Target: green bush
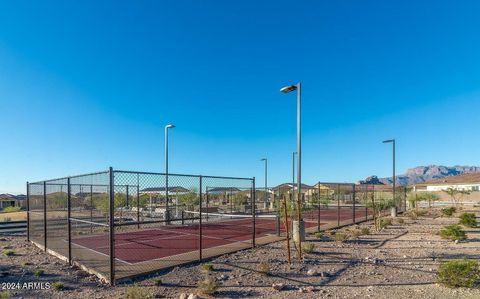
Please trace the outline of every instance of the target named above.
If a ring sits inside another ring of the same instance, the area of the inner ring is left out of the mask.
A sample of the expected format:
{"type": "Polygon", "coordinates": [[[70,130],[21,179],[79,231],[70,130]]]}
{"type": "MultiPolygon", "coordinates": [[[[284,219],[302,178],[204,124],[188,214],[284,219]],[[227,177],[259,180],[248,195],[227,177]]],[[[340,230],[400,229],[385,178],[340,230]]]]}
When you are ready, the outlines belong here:
{"type": "Polygon", "coordinates": [[[311,242],[304,242],[302,248],[303,246],[303,252],[308,253],[312,253],[315,249],[315,244],[311,242]]]}
{"type": "Polygon", "coordinates": [[[441,238],[445,239],[454,240],[460,240],[458,241],[465,240],[467,237],[465,231],[458,225],[448,225],[441,229],[440,234],[441,238]]]}
{"type": "Polygon", "coordinates": [[[126,289],[126,298],[129,299],[148,299],[153,297],[144,289],[138,286],[133,286],[126,289]]]}
{"type": "Polygon", "coordinates": [[[162,281],[160,278],[157,278],[153,280],[155,286],[159,286],[162,285],[163,282],[162,281]]]}
{"type": "Polygon", "coordinates": [[[335,241],[339,243],[341,243],[345,242],[348,238],[347,234],[343,233],[336,233],[335,236],[335,241]]]}
{"type": "Polygon", "coordinates": [[[314,234],[315,238],[320,239],[322,238],[323,234],[322,232],[317,232],[314,234]]]}
{"type": "Polygon", "coordinates": [[[475,228],[478,224],[477,223],[476,217],[474,213],[465,213],[461,214],[459,218],[460,218],[459,224],[461,224],[467,227],[475,228]]]}
{"type": "Polygon", "coordinates": [[[21,211],[21,208],[20,207],[8,206],[10,207],[5,207],[3,210],[3,212],[8,213],[17,212],[21,211]]]}
{"type": "Polygon", "coordinates": [[[44,275],[44,270],[40,269],[38,269],[34,272],[34,276],[39,277],[44,275]]]}
{"type": "Polygon", "coordinates": [[[9,249],[4,249],[6,250],[3,250],[2,254],[5,256],[12,256],[16,253],[14,251],[9,249]]]}
{"type": "Polygon", "coordinates": [[[450,217],[456,212],[456,208],[454,207],[451,207],[447,208],[441,209],[441,213],[445,216],[450,217]]]}
{"type": "Polygon", "coordinates": [[[473,287],[478,280],[480,280],[480,271],[479,266],[477,261],[469,260],[454,260],[445,262],[440,265],[438,272],[438,281],[439,283],[451,288],[460,287],[465,287],[469,288],[473,287]]]}
{"type": "Polygon", "coordinates": [[[63,283],[61,282],[54,282],[52,285],[53,289],[59,291],[59,290],[63,290],[65,287],[63,283]]]}
{"type": "Polygon", "coordinates": [[[264,262],[263,262],[259,264],[258,268],[258,272],[261,274],[265,275],[269,275],[271,270],[271,268],[269,264],[264,262]]]}
{"type": "Polygon", "coordinates": [[[209,263],[205,263],[207,264],[204,264],[201,266],[202,270],[206,271],[207,272],[213,271],[214,269],[214,268],[213,264],[209,263]]]}
{"type": "Polygon", "coordinates": [[[198,283],[198,287],[201,293],[205,295],[211,295],[215,294],[218,288],[218,284],[217,283],[214,279],[210,278],[206,278],[205,280],[201,281],[198,283]]]}
{"type": "Polygon", "coordinates": [[[10,299],[11,297],[11,295],[9,291],[3,291],[1,292],[0,293],[0,299],[10,299]]]}

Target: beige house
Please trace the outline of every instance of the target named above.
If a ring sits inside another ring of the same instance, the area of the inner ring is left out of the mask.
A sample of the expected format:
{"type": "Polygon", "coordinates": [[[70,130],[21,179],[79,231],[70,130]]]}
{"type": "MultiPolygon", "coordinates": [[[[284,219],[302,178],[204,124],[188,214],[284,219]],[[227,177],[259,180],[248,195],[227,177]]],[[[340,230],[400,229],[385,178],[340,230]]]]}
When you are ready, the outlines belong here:
{"type": "Polygon", "coordinates": [[[480,173],[467,173],[465,174],[437,179],[414,185],[413,187],[413,191],[431,191],[433,192],[438,191],[442,191],[446,190],[450,188],[459,190],[472,192],[476,192],[480,191],[480,173]]]}

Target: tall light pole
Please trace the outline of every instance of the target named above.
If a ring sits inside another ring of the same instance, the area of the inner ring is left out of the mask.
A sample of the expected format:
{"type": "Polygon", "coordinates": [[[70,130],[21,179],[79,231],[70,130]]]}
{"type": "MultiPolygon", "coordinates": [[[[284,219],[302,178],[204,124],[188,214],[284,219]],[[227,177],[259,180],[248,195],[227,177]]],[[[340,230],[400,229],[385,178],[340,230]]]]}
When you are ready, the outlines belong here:
{"type": "Polygon", "coordinates": [[[168,170],[169,172],[168,165],[169,160],[168,157],[168,130],[172,128],[175,128],[175,125],[169,124],[165,126],[165,176],[165,187],[166,203],[165,207],[166,207],[165,219],[168,224],[170,219],[169,214],[169,204],[168,183],[168,170]]]}
{"type": "Polygon", "coordinates": [[[292,85],[286,86],[279,90],[284,93],[289,93],[296,90],[297,92],[297,204],[298,218],[299,250],[299,255],[301,259],[302,253],[301,241],[302,237],[304,237],[301,231],[302,214],[301,211],[301,166],[301,84],[299,81],[296,85],[292,85]]]}
{"type": "Polygon", "coordinates": [[[297,153],[298,152],[293,152],[292,155],[292,197],[293,199],[293,195],[295,191],[295,156],[297,153]]]}
{"type": "MultiPolygon", "coordinates": [[[[385,143],[392,143],[393,149],[393,160],[392,158],[393,164],[393,199],[395,204],[396,205],[396,197],[395,196],[396,188],[396,184],[395,165],[395,139],[389,139],[391,140],[386,140],[382,142],[385,143]]],[[[396,216],[397,211],[396,210],[396,206],[395,205],[395,208],[394,214],[396,214],[391,216],[396,216]]]]}
{"type": "Polygon", "coordinates": [[[268,164],[267,158],[263,158],[260,160],[265,162],[264,166],[265,164],[264,172],[265,170],[265,204],[267,204],[268,198],[268,185],[267,176],[268,178],[267,173],[268,175],[267,170],[267,162],[268,164]]]}

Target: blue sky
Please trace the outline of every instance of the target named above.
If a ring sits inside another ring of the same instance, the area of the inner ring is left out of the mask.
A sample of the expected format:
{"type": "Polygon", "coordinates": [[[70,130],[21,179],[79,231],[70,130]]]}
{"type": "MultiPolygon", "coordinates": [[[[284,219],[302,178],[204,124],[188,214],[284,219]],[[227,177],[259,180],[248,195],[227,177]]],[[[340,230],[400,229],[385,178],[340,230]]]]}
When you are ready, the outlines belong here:
{"type": "Polygon", "coordinates": [[[117,169],[163,171],[163,126],[169,122],[178,125],[171,133],[170,171],[178,173],[256,177],[263,183],[262,157],[269,157],[270,185],[291,180],[291,154],[295,147],[295,94],[282,95],[278,88],[301,80],[303,89],[303,181],[356,181],[369,175],[388,176],[391,172],[391,148],[381,143],[383,139],[396,138],[398,143],[397,169],[399,173],[419,164],[478,165],[478,116],[480,109],[480,25],[478,1],[353,1],[4,1],[0,3],[0,192],[24,192],[26,182],[106,169],[111,166],[117,169]]]}

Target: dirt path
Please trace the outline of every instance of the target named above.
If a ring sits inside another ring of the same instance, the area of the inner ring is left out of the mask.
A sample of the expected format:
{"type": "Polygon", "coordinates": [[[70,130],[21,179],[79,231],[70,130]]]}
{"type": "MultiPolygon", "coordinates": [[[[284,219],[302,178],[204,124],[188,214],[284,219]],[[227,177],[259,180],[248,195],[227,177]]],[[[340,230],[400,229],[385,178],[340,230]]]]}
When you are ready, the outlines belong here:
{"type": "MultiPolygon", "coordinates": [[[[327,236],[323,236],[321,240],[312,238],[308,241],[315,243],[315,251],[306,255],[304,263],[299,263],[293,250],[293,263],[289,266],[286,260],[285,242],[281,242],[222,256],[211,261],[214,266],[214,271],[204,272],[199,264],[177,267],[134,283],[155,298],[179,298],[181,293],[198,293],[197,282],[211,276],[219,283],[217,297],[223,298],[234,297],[269,298],[377,298],[480,298],[480,289],[449,289],[436,284],[436,271],[440,261],[456,258],[465,258],[480,259],[480,229],[467,229],[469,240],[458,244],[440,239],[436,234],[443,225],[459,222],[457,218],[439,218],[423,217],[416,220],[405,218],[405,223],[391,226],[379,232],[342,243],[336,243],[327,236]],[[270,267],[271,276],[262,275],[257,271],[261,262],[266,262],[270,267]],[[272,290],[273,283],[282,283],[286,288],[281,291],[272,290]],[[163,286],[154,286],[153,278],[161,278],[163,286]],[[307,274],[309,270],[316,273],[313,277],[307,274]]],[[[11,291],[12,297],[95,298],[123,298],[133,283],[123,284],[114,288],[103,285],[95,278],[78,269],[70,267],[26,242],[23,237],[7,237],[0,242],[4,246],[9,246],[17,255],[10,257],[0,257],[0,280],[12,282],[21,281],[51,282],[62,281],[67,287],[64,291],[45,290],[27,291],[23,290],[11,291]],[[37,278],[33,274],[37,268],[43,269],[46,274],[37,278]],[[31,264],[22,266],[26,262],[31,264]]]]}

